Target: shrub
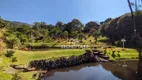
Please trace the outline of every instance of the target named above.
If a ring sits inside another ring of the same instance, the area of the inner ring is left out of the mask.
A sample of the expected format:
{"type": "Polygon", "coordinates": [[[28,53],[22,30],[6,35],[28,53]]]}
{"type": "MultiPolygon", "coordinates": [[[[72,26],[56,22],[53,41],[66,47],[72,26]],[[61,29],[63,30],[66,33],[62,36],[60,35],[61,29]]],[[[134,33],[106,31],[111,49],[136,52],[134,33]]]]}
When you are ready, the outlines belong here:
{"type": "Polygon", "coordinates": [[[120,41],[115,41],[115,45],[118,46],[122,46],[122,42],[120,41]]]}
{"type": "Polygon", "coordinates": [[[17,57],[13,57],[11,61],[13,62],[17,62],[17,57]]]}
{"type": "Polygon", "coordinates": [[[83,37],[84,39],[84,34],[83,33],[79,33],[77,36],[78,40],[82,41],[83,37]]]}
{"type": "Polygon", "coordinates": [[[84,51],[87,53],[92,53],[92,51],[88,49],[84,51]]]}
{"type": "Polygon", "coordinates": [[[107,53],[107,49],[105,49],[104,52],[105,56],[107,53]]]}
{"type": "Polygon", "coordinates": [[[12,57],[15,52],[16,51],[11,50],[7,50],[6,54],[4,55],[7,57],[12,57]]]}
{"type": "Polygon", "coordinates": [[[5,37],[6,35],[5,40],[5,41],[7,45],[7,47],[13,49],[13,48],[18,46],[18,48],[21,44],[19,38],[16,37],[16,35],[9,33],[5,33],[5,37]]]}
{"type": "Polygon", "coordinates": [[[121,56],[118,52],[117,56],[120,58],[121,56]]]}
{"type": "Polygon", "coordinates": [[[114,53],[113,52],[111,56],[114,58],[116,57],[116,54],[114,53]]]}
{"type": "Polygon", "coordinates": [[[12,80],[22,80],[22,77],[20,73],[18,72],[14,73],[12,76],[12,80]]]}
{"type": "Polygon", "coordinates": [[[26,44],[26,48],[31,49],[42,49],[51,47],[57,45],[55,43],[51,44],[53,43],[34,43],[30,44],[26,44]]]}
{"type": "Polygon", "coordinates": [[[5,50],[3,49],[5,49],[5,45],[4,41],[0,39],[0,56],[3,55],[3,54],[5,50]]]}

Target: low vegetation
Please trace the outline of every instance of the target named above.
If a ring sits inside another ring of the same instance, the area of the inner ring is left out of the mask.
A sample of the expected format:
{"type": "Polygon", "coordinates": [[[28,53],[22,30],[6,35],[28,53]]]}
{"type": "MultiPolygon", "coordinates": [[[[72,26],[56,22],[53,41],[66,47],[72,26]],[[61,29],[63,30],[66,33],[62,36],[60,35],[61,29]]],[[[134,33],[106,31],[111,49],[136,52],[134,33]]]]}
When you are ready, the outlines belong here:
{"type": "Polygon", "coordinates": [[[11,57],[13,56],[15,52],[12,50],[7,50],[5,56],[10,58],[11,57]]]}

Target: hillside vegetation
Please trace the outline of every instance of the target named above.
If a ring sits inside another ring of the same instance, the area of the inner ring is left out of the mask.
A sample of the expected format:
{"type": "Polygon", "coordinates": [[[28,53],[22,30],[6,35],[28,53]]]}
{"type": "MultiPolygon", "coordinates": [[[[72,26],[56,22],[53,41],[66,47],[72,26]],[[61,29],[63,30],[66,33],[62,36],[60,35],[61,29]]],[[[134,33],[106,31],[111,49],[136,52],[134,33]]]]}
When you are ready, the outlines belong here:
{"type": "Polygon", "coordinates": [[[101,27],[100,30],[102,34],[102,35],[107,36],[110,40],[111,43],[114,44],[120,45],[121,43],[121,39],[125,38],[126,40],[126,46],[129,47],[136,46],[134,47],[138,46],[136,47],[142,47],[142,23],[141,24],[142,19],[142,15],[140,14],[141,15],[136,15],[135,18],[136,31],[137,35],[134,35],[134,24],[130,13],[126,13],[128,14],[125,14],[121,16],[114,19],[112,19],[110,18],[105,21],[104,22],[101,27]]]}

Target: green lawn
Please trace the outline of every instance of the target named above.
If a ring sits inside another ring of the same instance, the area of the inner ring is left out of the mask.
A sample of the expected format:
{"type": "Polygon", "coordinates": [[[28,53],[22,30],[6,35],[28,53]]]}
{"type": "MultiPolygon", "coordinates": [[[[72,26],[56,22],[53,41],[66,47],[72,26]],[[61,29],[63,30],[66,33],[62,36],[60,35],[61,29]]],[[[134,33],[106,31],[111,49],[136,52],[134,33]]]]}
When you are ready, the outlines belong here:
{"type": "MultiPolygon", "coordinates": [[[[8,58],[4,56],[0,56],[0,58],[3,58],[0,64],[0,66],[3,66],[3,71],[1,68],[0,71],[0,80],[7,80],[11,78],[12,76],[6,73],[9,68],[9,66],[7,65],[14,64],[28,65],[28,64],[31,60],[46,59],[52,59],[64,56],[67,57],[74,55],[80,55],[84,53],[85,51],[85,49],[55,49],[53,50],[37,51],[27,51],[17,50],[13,50],[15,51],[14,56],[17,57],[18,61],[19,62],[12,63],[10,58],[8,58]]],[[[122,48],[110,48],[109,50],[108,48],[108,53],[111,53],[108,55],[112,58],[110,59],[115,59],[111,57],[112,51],[114,50],[118,51],[117,50],[121,52],[119,54],[122,56],[119,58],[123,58],[130,59],[138,57],[138,51],[134,49],[125,49],[123,52],[122,48]]],[[[28,72],[26,73],[22,73],[22,76],[27,80],[31,80],[31,77],[34,72],[28,72]]],[[[118,52],[114,53],[117,54],[117,53],[118,52]]]]}
{"type": "Polygon", "coordinates": [[[23,63],[25,64],[29,63],[29,61],[33,60],[44,59],[48,59],[62,57],[63,56],[68,57],[74,55],[80,55],[84,53],[86,51],[83,49],[58,49],[56,50],[39,51],[22,51],[16,50],[15,56],[17,57],[19,61],[17,63],[25,62],[23,63]]]}
{"type": "Polygon", "coordinates": [[[136,49],[124,48],[126,49],[120,48],[110,48],[108,49],[107,50],[107,54],[110,58],[111,59],[113,60],[118,59],[138,59],[138,55],[139,55],[138,51],[136,49]],[[112,54],[113,52],[111,51],[117,51],[114,53],[116,57],[114,58],[113,59],[112,54]],[[120,56],[118,56],[119,53],[120,56]]]}
{"type": "MultiPolygon", "coordinates": [[[[11,78],[11,75],[10,75],[6,73],[9,68],[9,65],[12,64],[28,65],[28,64],[31,60],[46,59],[51,59],[61,57],[63,56],[68,57],[74,55],[80,55],[84,53],[85,51],[85,49],[55,49],[57,50],[53,50],[39,51],[27,51],[17,50],[13,50],[15,51],[14,56],[17,57],[18,61],[18,62],[11,63],[13,62],[11,62],[11,58],[8,58],[4,56],[0,56],[1,59],[2,57],[2,60],[0,64],[0,66],[4,67],[3,68],[3,70],[0,70],[0,80],[7,80],[11,78]]],[[[31,79],[31,77],[33,72],[28,72],[30,73],[23,73],[21,74],[29,79],[31,79]]]]}
{"type": "Polygon", "coordinates": [[[12,76],[4,72],[0,71],[0,80],[11,80],[11,78],[12,76]]]}

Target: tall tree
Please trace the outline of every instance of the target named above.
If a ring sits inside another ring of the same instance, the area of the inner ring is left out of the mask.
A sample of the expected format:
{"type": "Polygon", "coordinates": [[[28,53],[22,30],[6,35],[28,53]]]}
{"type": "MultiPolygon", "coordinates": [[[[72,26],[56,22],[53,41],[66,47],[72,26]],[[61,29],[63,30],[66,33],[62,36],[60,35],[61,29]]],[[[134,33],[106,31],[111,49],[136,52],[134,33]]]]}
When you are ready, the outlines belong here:
{"type": "Polygon", "coordinates": [[[64,31],[63,34],[64,38],[68,38],[68,31],[64,31]]]}
{"type": "Polygon", "coordinates": [[[60,21],[58,21],[55,26],[59,29],[62,30],[64,29],[64,24],[60,21]]]}
{"type": "Polygon", "coordinates": [[[73,31],[76,31],[81,32],[83,27],[83,24],[77,19],[73,19],[71,22],[67,23],[64,31],[68,31],[70,35],[73,31]]]}
{"type": "Polygon", "coordinates": [[[2,28],[6,26],[6,22],[0,17],[0,28],[2,28]]]}
{"type": "Polygon", "coordinates": [[[84,39],[84,34],[83,33],[79,33],[77,36],[78,40],[80,40],[82,42],[83,37],[84,39]]]}
{"type": "Polygon", "coordinates": [[[83,30],[83,32],[90,33],[91,34],[98,29],[100,25],[96,22],[95,21],[91,21],[89,22],[85,25],[85,26],[83,30]]]}
{"type": "Polygon", "coordinates": [[[44,22],[34,22],[33,29],[37,30],[37,29],[41,28],[39,29],[46,29],[47,27],[46,23],[44,22]]]}
{"type": "Polygon", "coordinates": [[[93,36],[95,40],[95,44],[97,44],[99,36],[100,36],[100,32],[99,31],[95,31],[92,36],[93,36]]]}
{"type": "MultiPolygon", "coordinates": [[[[132,7],[133,5],[135,7],[135,11],[137,12],[135,12],[138,16],[139,11],[139,7],[142,5],[138,4],[141,2],[142,4],[142,0],[135,0],[135,2],[130,2],[130,0],[126,0],[128,1],[128,3],[131,13],[134,25],[134,35],[136,36],[137,35],[136,32],[137,32],[136,29],[135,17],[132,7]]],[[[140,12],[141,12],[141,11],[140,10],[140,12]]]]}

